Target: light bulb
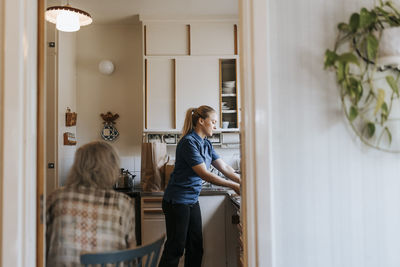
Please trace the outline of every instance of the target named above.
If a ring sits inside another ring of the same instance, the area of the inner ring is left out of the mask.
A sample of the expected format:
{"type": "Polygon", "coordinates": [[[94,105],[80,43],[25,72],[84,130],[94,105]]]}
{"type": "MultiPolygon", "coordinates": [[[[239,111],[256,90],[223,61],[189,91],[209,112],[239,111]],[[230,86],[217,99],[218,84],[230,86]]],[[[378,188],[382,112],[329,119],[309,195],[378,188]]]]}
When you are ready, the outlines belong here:
{"type": "Polygon", "coordinates": [[[78,14],[73,12],[69,11],[62,10],[58,16],[57,17],[56,28],[61,31],[68,32],[74,32],[79,30],[80,29],[79,18],[78,14]]]}

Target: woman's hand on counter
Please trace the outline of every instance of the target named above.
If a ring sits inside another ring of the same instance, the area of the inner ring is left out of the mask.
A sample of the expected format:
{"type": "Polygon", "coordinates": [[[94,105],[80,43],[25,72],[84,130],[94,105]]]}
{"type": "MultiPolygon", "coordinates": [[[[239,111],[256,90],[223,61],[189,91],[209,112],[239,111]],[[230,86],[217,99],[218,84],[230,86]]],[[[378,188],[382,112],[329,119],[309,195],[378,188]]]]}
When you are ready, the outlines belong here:
{"type": "Polygon", "coordinates": [[[240,194],[240,185],[236,183],[233,183],[235,184],[231,187],[239,196],[240,194]]]}
{"type": "Polygon", "coordinates": [[[239,174],[237,174],[233,168],[222,160],[221,158],[218,159],[212,162],[212,165],[218,170],[226,177],[235,182],[239,184],[241,184],[241,179],[239,174]]]}
{"type": "Polygon", "coordinates": [[[240,192],[240,184],[236,182],[229,180],[227,180],[207,170],[206,165],[203,163],[197,165],[192,167],[193,171],[200,177],[204,180],[213,184],[221,186],[228,187],[232,189],[237,193],[239,194],[240,192]]]}

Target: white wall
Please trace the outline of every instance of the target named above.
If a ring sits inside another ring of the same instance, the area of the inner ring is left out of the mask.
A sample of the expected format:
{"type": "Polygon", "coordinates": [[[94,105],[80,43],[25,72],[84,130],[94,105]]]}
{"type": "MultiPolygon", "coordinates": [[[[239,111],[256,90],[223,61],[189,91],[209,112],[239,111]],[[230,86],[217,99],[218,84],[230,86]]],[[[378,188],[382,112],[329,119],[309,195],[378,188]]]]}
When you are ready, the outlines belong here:
{"type": "Polygon", "coordinates": [[[65,126],[65,113],[68,106],[72,111],[76,111],[77,107],[76,102],[77,97],[76,92],[76,33],[67,33],[58,31],[58,50],[57,48],[58,56],[58,68],[57,72],[58,78],[58,175],[59,175],[58,179],[60,186],[65,183],[69,170],[72,165],[76,148],[76,146],[64,146],[63,141],[63,134],[66,132],[76,133],[76,126],[68,127],[65,126]]]}
{"type": "MultiPolygon", "coordinates": [[[[77,125],[77,132],[78,146],[94,140],[101,140],[100,134],[103,127],[103,121],[99,114],[109,111],[120,116],[116,121],[115,126],[121,135],[111,143],[117,150],[121,159],[121,167],[131,170],[140,171],[140,159],[142,135],[142,114],[143,110],[142,97],[142,46],[141,24],[129,25],[110,25],[92,25],[83,28],[78,32],[77,43],[77,110],[78,114],[77,125]],[[98,62],[105,59],[111,60],[115,66],[115,71],[110,75],[101,74],[98,70],[98,62]]],[[[140,177],[139,173],[135,173],[140,177]]]]}
{"type": "Polygon", "coordinates": [[[273,182],[274,266],[281,267],[334,267],[378,267],[400,266],[400,208],[400,156],[376,151],[361,145],[347,125],[341,109],[334,75],[323,70],[323,58],[325,50],[333,47],[336,35],[336,25],[340,22],[348,20],[352,12],[359,12],[361,6],[371,8],[374,1],[347,0],[327,1],[312,0],[294,1],[271,1],[268,11],[269,43],[271,89],[273,182]]]}

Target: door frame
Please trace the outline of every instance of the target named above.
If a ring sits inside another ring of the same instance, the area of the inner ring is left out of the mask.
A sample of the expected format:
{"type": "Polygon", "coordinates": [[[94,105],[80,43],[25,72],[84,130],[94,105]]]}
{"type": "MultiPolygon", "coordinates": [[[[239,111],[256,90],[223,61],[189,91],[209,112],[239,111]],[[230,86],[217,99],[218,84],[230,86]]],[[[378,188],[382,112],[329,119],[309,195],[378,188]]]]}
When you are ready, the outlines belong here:
{"type": "MultiPolygon", "coordinates": [[[[3,79],[0,85],[1,93],[0,146],[2,154],[0,159],[3,164],[0,177],[2,185],[1,234],[1,262],[3,266],[43,266],[40,260],[44,261],[43,247],[36,249],[37,236],[43,236],[44,228],[37,230],[36,216],[42,214],[36,210],[43,202],[40,198],[45,186],[40,179],[44,179],[45,167],[44,157],[45,145],[42,134],[45,130],[44,104],[44,66],[42,46],[44,41],[44,0],[31,1],[2,0],[1,46],[0,69],[3,79]]],[[[268,0],[239,0],[240,38],[241,44],[240,61],[242,78],[241,82],[242,120],[241,124],[243,181],[242,189],[243,195],[242,211],[244,227],[244,254],[245,266],[263,266],[270,267],[274,266],[273,243],[273,215],[271,136],[270,86],[268,82],[268,68],[269,64],[267,55],[269,30],[268,25],[268,0]]]]}
{"type": "Polygon", "coordinates": [[[1,154],[0,158],[2,167],[0,175],[2,192],[1,225],[1,266],[11,266],[20,267],[36,265],[36,195],[37,121],[37,40],[38,25],[37,14],[38,7],[36,1],[26,1],[4,0],[1,3],[1,49],[0,53],[1,75],[0,90],[2,95],[0,109],[1,116],[0,138],[1,154]]]}
{"type": "Polygon", "coordinates": [[[268,5],[271,1],[259,0],[239,0],[240,53],[241,93],[242,112],[241,133],[242,176],[242,200],[241,211],[243,216],[244,250],[244,266],[257,266],[270,267],[275,266],[273,250],[274,239],[273,232],[273,220],[272,159],[271,124],[270,95],[271,89],[269,75],[269,42],[268,5]]]}

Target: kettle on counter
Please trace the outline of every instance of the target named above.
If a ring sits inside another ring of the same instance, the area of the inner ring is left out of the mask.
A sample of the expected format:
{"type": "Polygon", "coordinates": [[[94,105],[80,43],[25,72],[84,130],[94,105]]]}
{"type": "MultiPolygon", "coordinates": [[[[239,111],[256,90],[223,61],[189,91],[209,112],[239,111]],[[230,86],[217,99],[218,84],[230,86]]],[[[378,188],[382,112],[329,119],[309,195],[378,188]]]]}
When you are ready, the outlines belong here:
{"type": "Polygon", "coordinates": [[[129,170],[122,168],[120,170],[120,174],[118,179],[114,186],[115,189],[132,189],[134,184],[134,177],[136,176],[129,172],[129,170]]]}

